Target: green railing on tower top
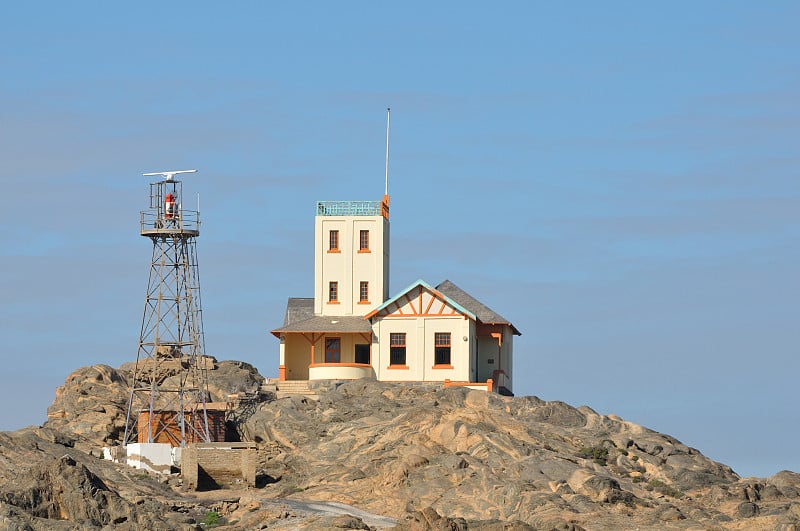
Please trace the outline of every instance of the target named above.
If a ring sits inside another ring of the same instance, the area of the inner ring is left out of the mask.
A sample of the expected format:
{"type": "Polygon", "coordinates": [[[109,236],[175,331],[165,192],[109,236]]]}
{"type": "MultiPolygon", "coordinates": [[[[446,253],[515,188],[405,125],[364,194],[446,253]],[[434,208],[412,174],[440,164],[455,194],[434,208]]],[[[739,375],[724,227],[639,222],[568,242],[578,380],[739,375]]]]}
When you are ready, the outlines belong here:
{"type": "Polygon", "coordinates": [[[331,216],[378,216],[382,215],[381,206],[381,201],[317,201],[316,206],[316,215],[331,216]]]}

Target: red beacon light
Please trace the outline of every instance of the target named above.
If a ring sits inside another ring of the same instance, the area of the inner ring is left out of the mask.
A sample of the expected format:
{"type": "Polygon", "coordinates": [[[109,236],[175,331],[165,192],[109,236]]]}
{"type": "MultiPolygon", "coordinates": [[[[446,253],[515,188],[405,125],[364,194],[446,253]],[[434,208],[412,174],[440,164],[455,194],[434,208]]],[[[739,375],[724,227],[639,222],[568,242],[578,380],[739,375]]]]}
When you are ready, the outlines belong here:
{"type": "Polygon", "coordinates": [[[165,200],[165,216],[168,220],[174,217],[176,212],[175,209],[176,208],[175,199],[174,195],[171,193],[167,193],[165,200]]]}

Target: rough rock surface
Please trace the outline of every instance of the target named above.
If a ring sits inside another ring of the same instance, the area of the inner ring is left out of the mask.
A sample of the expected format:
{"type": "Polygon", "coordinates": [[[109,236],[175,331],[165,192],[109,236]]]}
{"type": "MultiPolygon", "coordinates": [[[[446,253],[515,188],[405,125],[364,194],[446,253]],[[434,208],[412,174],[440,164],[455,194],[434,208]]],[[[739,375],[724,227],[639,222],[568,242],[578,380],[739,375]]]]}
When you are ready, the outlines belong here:
{"type": "MultiPolygon", "coordinates": [[[[261,464],[257,489],[190,493],[180,490],[180,479],[158,480],[132,469],[91,456],[101,444],[118,440],[120,405],[125,406],[127,371],[96,365],[75,371],[58,391],[47,426],[0,434],[0,529],[202,529],[210,517],[219,518],[217,529],[396,529],[400,531],[483,530],[707,529],[800,529],[800,474],[784,470],[769,478],[740,478],[728,467],[715,462],[672,438],[613,416],[531,397],[510,398],[467,389],[361,381],[318,384],[319,401],[296,397],[266,401],[240,418],[240,437],[259,443],[261,464]]],[[[261,380],[254,368],[237,362],[219,362],[214,393],[247,390],[261,380]]]]}
{"type": "MultiPolygon", "coordinates": [[[[48,410],[48,419],[45,426],[85,439],[97,447],[118,444],[123,440],[129,394],[128,386],[135,364],[129,363],[117,369],[104,365],[95,365],[78,369],[68,376],[64,385],[56,388],[56,398],[48,410]]],[[[225,402],[229,394],[243,392],[253,393],[258,390],[264,379],[252,365],[237,361],[214,362],[214,368],[208,371],[210,402],[225,402]]]]}
{"type": "Polygon", "coordinates": [[[492,529],[491,522],[542,529],[623,529],[637,526],[643,529],[774,528],[778,525],[800,525],[800,500],[796,494],[798,475],[786,471],[766,480],[740,479],[730,468],[713,461],[675,439],[613,416],[601,416],[587,407],[576,408],[560,402],[546,402],[533,397],[507,397],[459,388],[358,381],[320,386],[318,402],[295,397],[264,404],[241,428],[243,438],[260,442],[269,452],[263,464],[265,475],[282,480],[267,487],[283,496],[345,502],[369,511],[397,518],[401,529],[457,529],[461,527],[492,529]],[[744,502],[759,506],[739,507],[744,502]]]}

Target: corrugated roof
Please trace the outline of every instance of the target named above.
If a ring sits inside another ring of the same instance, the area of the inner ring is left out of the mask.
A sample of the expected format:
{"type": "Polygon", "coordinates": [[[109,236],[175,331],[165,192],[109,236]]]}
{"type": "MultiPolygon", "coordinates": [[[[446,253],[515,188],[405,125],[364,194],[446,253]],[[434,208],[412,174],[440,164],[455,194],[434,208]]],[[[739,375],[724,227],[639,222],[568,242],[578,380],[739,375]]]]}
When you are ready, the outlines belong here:
{"type": "Polygon", "coordinates": [[[477,316],[478,320],[486,324],[500,324],[507,325],[511,327],[515,335],[522,335],[512,323],[493,310],[470,295],[449,280],[445,280],[436,287],[436,289],[469,310],[477,316]]]}

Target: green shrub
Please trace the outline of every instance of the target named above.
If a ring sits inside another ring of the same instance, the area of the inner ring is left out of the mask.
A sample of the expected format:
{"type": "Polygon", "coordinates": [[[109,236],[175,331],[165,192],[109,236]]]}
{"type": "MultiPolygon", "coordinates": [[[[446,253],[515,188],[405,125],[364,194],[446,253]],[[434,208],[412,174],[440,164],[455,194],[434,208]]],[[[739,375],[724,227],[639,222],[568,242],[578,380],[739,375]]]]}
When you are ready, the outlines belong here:
{"type": "Polygon", "coordinates": [[[652,479],[649,483],[653,490],[665,495],[675,498],[682,498],[684,495],[684,493],[674,487],[663,482],[657,479],[652,479]]]}
{"type": "Polygon", "coordinates": [[[218,512],[214,511],[208,511],[205,516],[203,523],[208,526],[212,526],[219,525],[222,521],[222,517],[218,512]]]}
{"type": "Polygon", "coordinates": [[[579,454],[580,457],[586,459],[592,459],[596,463],[602,466],[607,465],[608,453],[608,449],[599,445],[594,447],[585,447],[580,449],[579,454]]]}

